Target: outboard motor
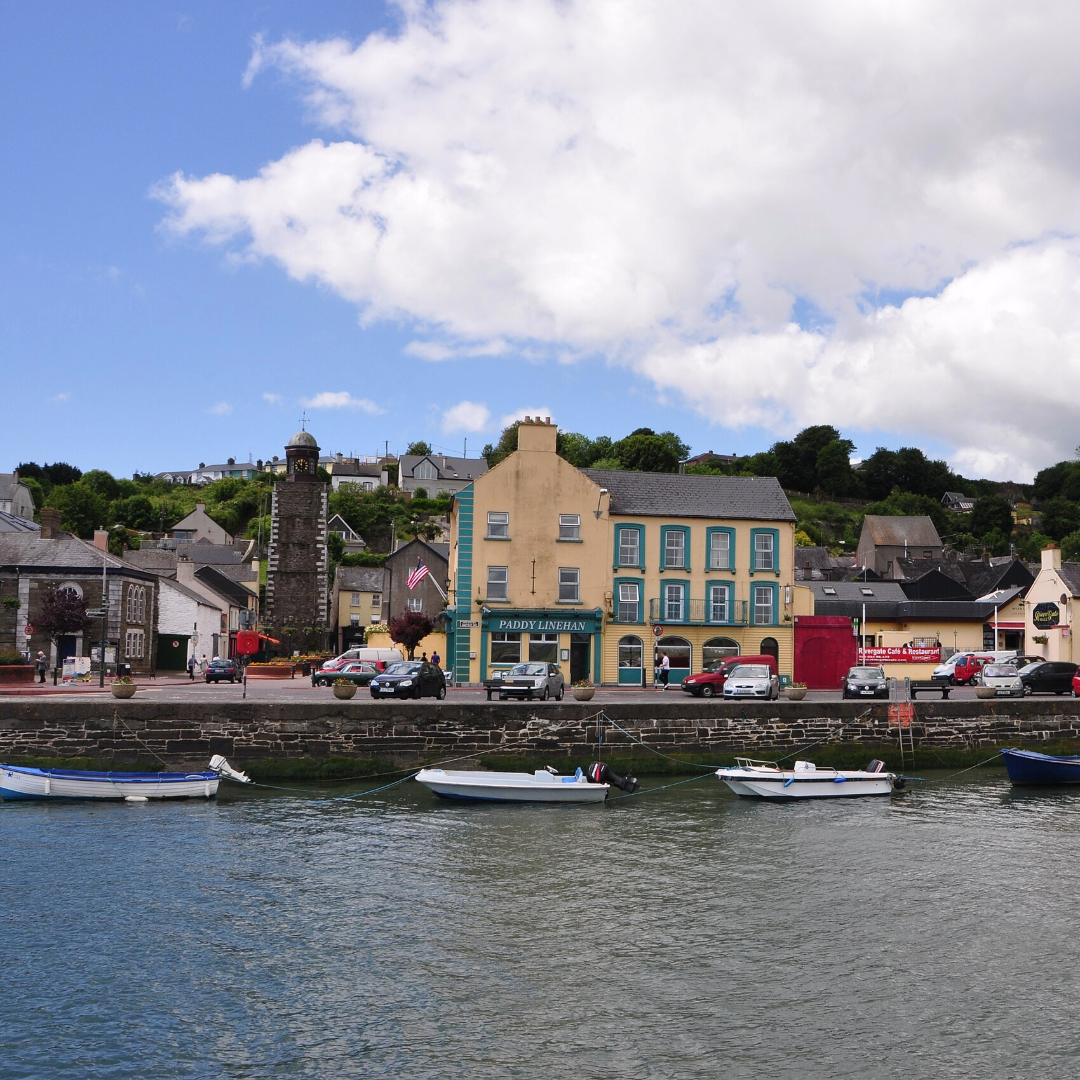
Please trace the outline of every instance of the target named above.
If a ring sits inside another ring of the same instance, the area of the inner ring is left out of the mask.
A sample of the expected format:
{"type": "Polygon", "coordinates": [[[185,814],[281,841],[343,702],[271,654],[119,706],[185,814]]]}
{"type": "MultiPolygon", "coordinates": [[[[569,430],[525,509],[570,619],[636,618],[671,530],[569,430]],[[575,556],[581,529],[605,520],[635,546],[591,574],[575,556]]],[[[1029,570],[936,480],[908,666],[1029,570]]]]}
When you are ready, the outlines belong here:
{"type": "Polygon", "coordinates": [[[631,776],[623,777],[616,773],[606,764],[602,762],[592,762],[586,770],[586,777],[589,782],[599,784],[609,784],[629,793],[637,792],[639,785],[637,779],[631,776]]]}

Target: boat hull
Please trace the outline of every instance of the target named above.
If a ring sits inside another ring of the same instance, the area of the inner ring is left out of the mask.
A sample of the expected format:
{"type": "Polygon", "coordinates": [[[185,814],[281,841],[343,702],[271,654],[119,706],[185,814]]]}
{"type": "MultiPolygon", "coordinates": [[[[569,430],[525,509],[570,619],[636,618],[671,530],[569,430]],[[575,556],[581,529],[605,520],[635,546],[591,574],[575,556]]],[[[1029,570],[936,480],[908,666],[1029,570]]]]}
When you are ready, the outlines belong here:
{"type": "Polygon", "coordinates": [[[187,798],[211,798],[217,794],[220,777],[214,772],[185,773],[115,773],[52,769],[38,769],[18,766],[0,765],[0,796],[4,801],[93,799],[100,800],[187,798]]]}
{"type": "Polygon", "coordinates": [[[556,776],[546,773],[501,773],[477,771],[446,771],[439,769],[426,769],[420,771],[415,778],[439,797],[452,800],[478,802],[524,802],[562,804],[602,803],[607,795],[610,784],[594,784],[574,776],[556,776]]]}
{"type": "Polygon", "coordinates": [[[1072,756],[1054,756],[1041,754],[1037,752],[1014,749],[1002,749],[1001,754],[1011,783],[1015,786],[1080,784],[1080,757],[1072,756]]]}
{"type": "Polygon", "coordinates": [[[845,798],[890,795],[894,787],[893,774],[856,772],[811,772],[805,775],[787,770],[777,770],[769,775],[766,771],[728,767],[717,770],[716,775],[739,797],[787,801],[806,799],[845,798]]]}

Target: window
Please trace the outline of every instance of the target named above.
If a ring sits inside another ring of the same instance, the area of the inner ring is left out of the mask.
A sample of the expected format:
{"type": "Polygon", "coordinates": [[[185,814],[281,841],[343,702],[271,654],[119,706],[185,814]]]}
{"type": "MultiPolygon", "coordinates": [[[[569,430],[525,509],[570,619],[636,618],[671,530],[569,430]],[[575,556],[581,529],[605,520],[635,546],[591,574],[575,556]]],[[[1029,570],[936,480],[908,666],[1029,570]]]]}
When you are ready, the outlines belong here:
{"type": "Polygon", "coordinates": [[[628,527],[624,526],[617,529],[617,565],[622,566],[640,567],[642,563],[641,544],[641,531],[639,527],[628,527]]]}
{"type": "Polygon", "coordinates": [[[362,490],[369,492],[373,491],[373,486],[372,482],[365,482],[361,484],[362,490]]]}
{"type": "Polygon", "coordinates": [[[640,613],[640,585],[636,582],[621,582],[619,586],[617,620],[621,623],[637,623],[641,622],[640,613]]]}
{"type": "Polygon", "coordinates": [[[425,459],[417,464],[414,468],[412,474],[415,479],[429,480],[436,479],[438,475],[436,468],[430,461],[425,459]]]}
{"type": "Polygon", "coordinates": [[[709,622],[724,623],[730,621],[730,606],[729,602],[730,586],[726,584],[710,584],[709,589],[709,622]]]}
{"type": "Polygon", "coordinates": [[[643,665],[643,646],[640,638],[629,636],[621,638],[618,644],[618,667],[640,669],[643,665]]]}
{"type": "Polygon", "coordinates": [[[423,599],[419,597],[409,597],[407,600],[407,609],[411,612],[422,612],[423,599]]]}
{"type": "Polygon", "coordinates": [[[143,656],[144,640],[144,632],[140,630],[128,630],[126,634],[125,645],[125,655],[127,659],[141,659],[143,656]]]}
{"type": "Polygon", "coordinates": [[[360,593],[356,592],[351,593],[350,606],[352,607],[356,607],[360,606],[360,593]]]}
{"type": "Polygon", "coordinates": [[[371,608],[381,608],[381,594],[377,593],[373,593],[371,597],[371,608]]]}
{"type": "Polygon", "coordinates": [[[681,528],[668,528],[664,530],[663,563],[662,569],[682,569],[687,567],[686,556],[687,539],[685,530],[681,528]]]}
{"type": "Polygon", "coordinates": [[[733,531],[726,529],[710,529],[709,534],[708,569],[717,569],[728,570],[733,568],[732,552],[733,544],[733,531]]]}
{"type": "Polygon", "coordinates": [[[126,622],[140,624],[145,621],[145,591],[144,587],[129,586],[127,594],[126,615],[126,622]]]}
{"type": "Polygon", "coordinates": [[[768,625],[774,622],[773,612],[774,606],[774,591],[771,586],[753,586],[753,619],[755,625],[768,625]]]}
{"type": "Polygon", "coordinates": [[[684,587],[679,583],[668,583],[663,586],[664,604],[664,619],[668,622],[682,622],[684,618],[684,587]]]}
{"type": "Polygon", "coordinates": [[[754,535],[754,570],[775,570],[775,535],[769,531],[756,531],[754,535]]]}
{"type": "Polygon", "coordinates": [[[493,632],[491,636],[491,663],[519,663],[521,659],[521,633],[493,632]]]}
{"type": "Polygon", "coordinates": [[[533,633],[529,637],[529,662],[558,663],[558,633],[545,633],[541,634],[533,633]]]}
{"type": "Polygon", "coordinates": [[[835,597],[837,594],[836,588],[827,586],[822,588],[823,595],[827,596],[831,596],[835,597]]]}
{"type": "Polygon", "coordinates": [[[717,637],[706,640],[702,648],[702,661],[704,670],[709,670],[716,664],[721,662],[729,657],[738,655],[740,651],[739,643],[734,640],[724,637],[717,637]]]}
{"type": "Polygon", "coordinates": [[[509,516],[507,512],[487,512],[487,539],[508,539],[508,522],[509,516]]]}
{"type": "Polygon", "coordinates": [[[506,600],[508,596],[508,568],[504,566],[490,566],[487,573],[487,600],[506,600]]]}
{"type": "Polygon", "coordinates": [[[874,593],[872,589],[864,587],[860,589],[861,594],[865,597],[873,597],[874,593]]]}
{"type": "Polygon", "coordinates": [[[559,514],[559,540],[580,540],[580,515],[574,514],[559,514]]]}
{"type": "Polygon", "coordinates": [[[559,594],[558,598],[560,602],[578,602],[580,598],[579,584],[580,580],[580,572],[578,568],[559,567],[559,594]]]}

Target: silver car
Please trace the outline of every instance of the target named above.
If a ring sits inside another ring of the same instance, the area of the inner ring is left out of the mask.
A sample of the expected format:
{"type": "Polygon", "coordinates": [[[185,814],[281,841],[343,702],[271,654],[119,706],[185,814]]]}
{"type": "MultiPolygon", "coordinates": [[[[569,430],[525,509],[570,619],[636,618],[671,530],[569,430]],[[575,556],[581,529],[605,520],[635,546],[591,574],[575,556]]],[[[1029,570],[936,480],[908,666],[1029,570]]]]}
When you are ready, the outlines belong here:
{"type": "Polygon", "coordinates": [[[986,664],[975,678],[976,684],[994,688],[998,696],[1010,696],[1023,697],[1025,692],[1023,683],[1015,664],[986,664]]]}
{"type": "Polygon", "coordinates": [[[745,664],[737,666],[730,671],[723,687],[723,695],[725,699],[746,697],[763,698],[767,700],[779,699],[779,679],[766,664],[745,664]]]}
{"type": "Polygon", "coordinates": [[[556,701],[564,697],[564,679],[558,664],[539,662],[530,662],[516,665],[506,672],[498,689],[499,700],[504,700],[508,697],[521,697],[530,700],[535,696],[543,700],[553,697],[556,701]]]}

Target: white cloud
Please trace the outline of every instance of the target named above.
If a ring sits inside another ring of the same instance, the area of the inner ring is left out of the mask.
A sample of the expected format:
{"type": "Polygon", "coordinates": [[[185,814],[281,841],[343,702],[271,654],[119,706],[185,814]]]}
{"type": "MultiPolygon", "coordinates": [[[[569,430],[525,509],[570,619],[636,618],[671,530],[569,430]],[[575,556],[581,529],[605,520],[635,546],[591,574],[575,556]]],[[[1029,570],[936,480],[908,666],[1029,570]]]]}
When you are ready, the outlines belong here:
{"type": "Polygon", "coordinates": [[[442,424],[443,431],[448,434],[460,432],[482,432],[488,430],[491,423],[492,415],[488,407],[483,404],[464,400],[449,408],[444,414],[442,424]]]}
{"type": "MultiPolygon", "coordinates": [[[[1074,136],[1080,108],[1080,68],[1074,57],[1080,7],[1058,0],[1022,10],[1002,0],[857,6],[843,0],[804,5],[768,0],[747,6],[624,0],[445,0],[437,5],[403,3],[400,33],[374,35],[357,46],[341,41],[258,43],[245,78],[276,66],[305,85],[312,114],[336,136],[291,150],[250,178],[174,176],[159,192],[170,204],[170,227],[226,245],[235,256],[276,260],[294,279],[320,281],[360,306],[365,320],[404,319],[421,336],[406,351],[429,360],[472,354],[492,342],[560,360],[597,353],[687,390],[684,361],[703,377],[738,384],[734,418],[781,430],[793,422],[911,423],[913,384],[898,387],[902,373],[978,388],[979,424],[932,405],[933,382],[920,387],[939,441],[954,440],[957,461],[999,461],[1002,472],[1027,466],[1044,447],[1060,457],[1075,445],[1074,424],[1056,407],[1039,423],[1038,446],[1011,400],[1017,374],[1005,361],[986,364],[985,347],[1000,341],[991,327],[964,317],[975,308],[989,316],[999,273],[1021,244],[1080,233],[1080,159],[1074,136]],[[892,312],[877,296],[935,294],[956,278],[957,294],[892,312]],[[788,329],[796,299],[821,313],[816,333],[788,329]],[[965,348],[974,328],[984,349],[965,348]]],[[[1055,334],[1056,304],[1071,279],[1067,257],[1045,267],[1054,277],[1049,294],[1031,289],[1002,354],[1038,356],[1048,335],[1071,365],[1080,353],[1080,337],[1055,334]]]]}
{"type": "Polygon", "coordinates": [[[499,419],[498,425],[501,430],[518,421],[528,417],[539,417],[543,418],[552,417],[552,411],[548,406],[536,407],[522,407],[505,414],[499,419]]]}
{"type": "Polygon", "coordinates": [[[372,415],[380,414],[385,411],[374,402],[363,398],[354,398],[349,391],[324,391],[311,398],[301,400],[301,404],[306,408],[317,409],[349,409],[362,411],[372,415]]]}
{"type": "Polygon", "coordinates": [[[61,392],[49,398],[48,401],[52,403],[62,403],[68,401],[71,396],[69,392],[61,392]]]}
{"type": "Polygon", "coordinates": [[[216,416],[225,416],[230,415],[233,411],[233,406],[229,403],[224,401],[220,401],[215,404],[206,410],[208,414],[216,416]]]}
{"type": "Polygon", "coordinates": [[[262,399],[272,406],[277,406],[281,405],[283,400],[280,394],[269,392],[262,393],[262,399]]]}

